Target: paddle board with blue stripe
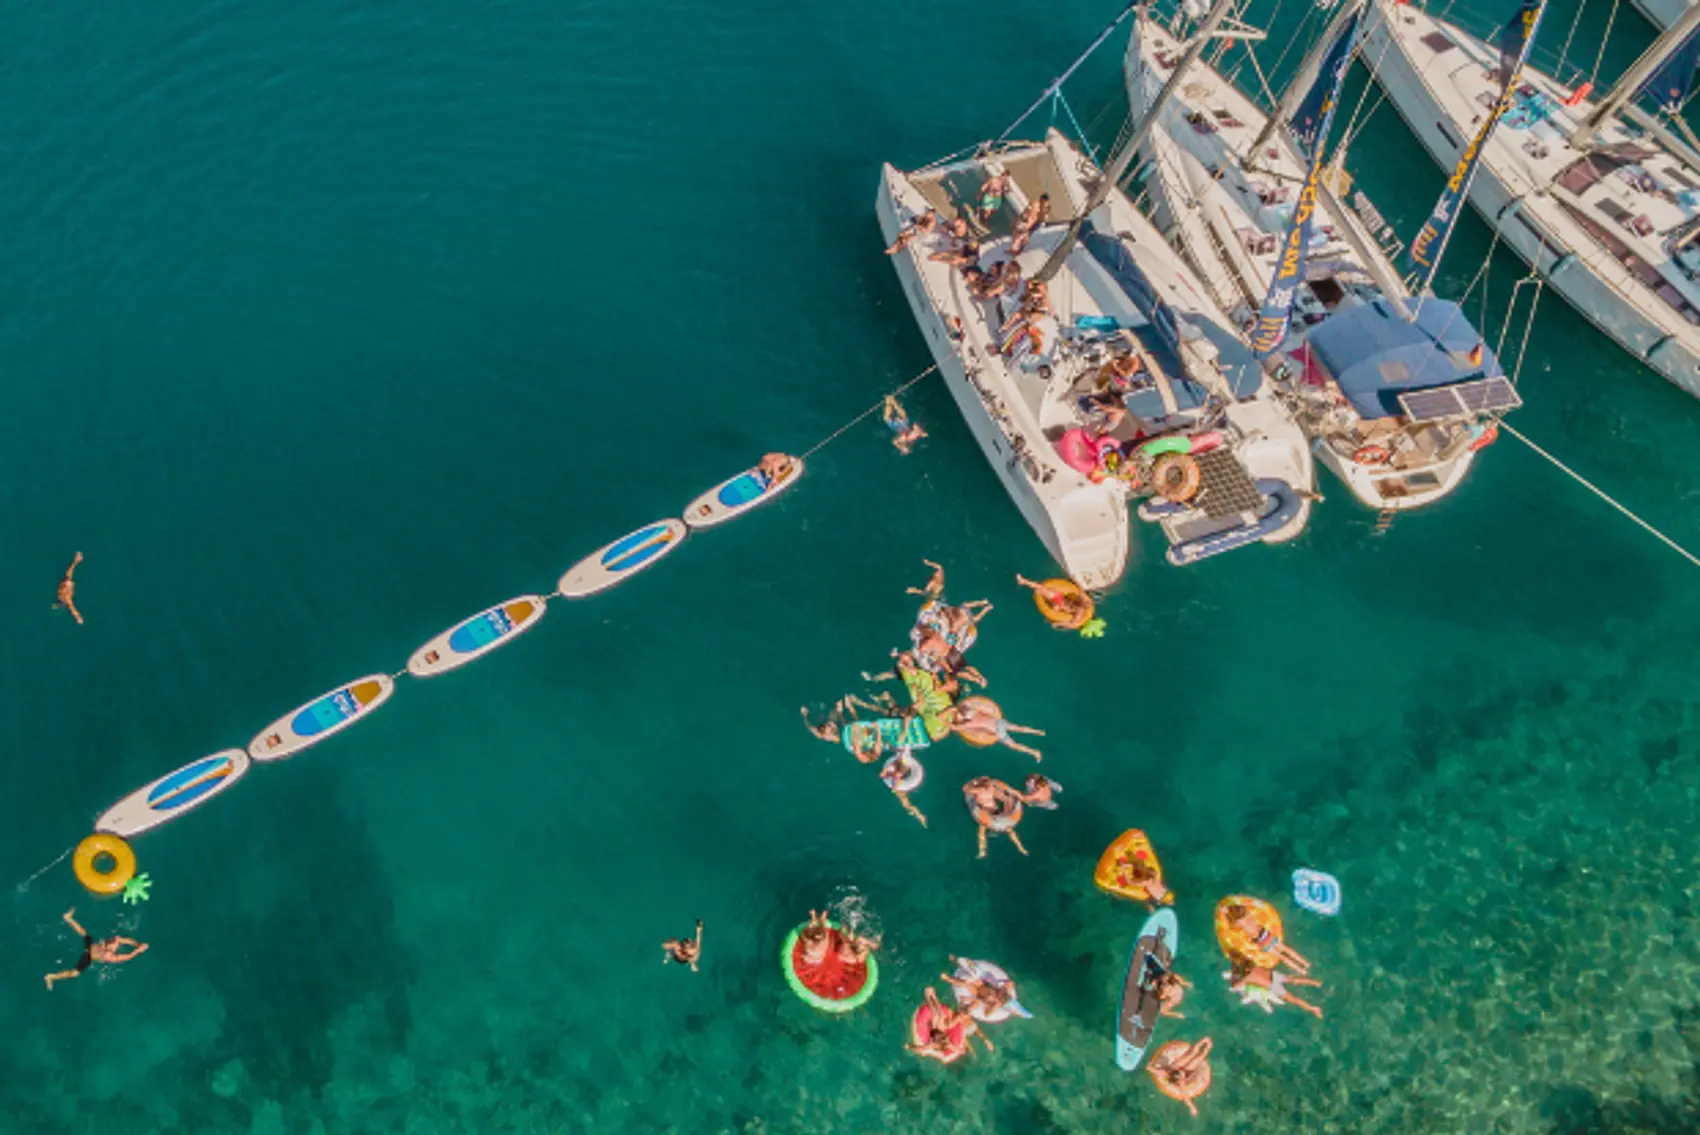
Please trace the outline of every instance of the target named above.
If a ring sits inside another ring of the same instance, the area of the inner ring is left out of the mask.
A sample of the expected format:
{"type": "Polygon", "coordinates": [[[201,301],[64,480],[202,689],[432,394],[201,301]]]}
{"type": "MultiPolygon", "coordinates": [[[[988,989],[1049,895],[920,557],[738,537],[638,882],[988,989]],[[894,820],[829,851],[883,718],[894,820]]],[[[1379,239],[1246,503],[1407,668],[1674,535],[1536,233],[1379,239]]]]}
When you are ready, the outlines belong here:
{"type": "Polygon", "coordinates": [[[746,470],[714,487],[691,502],[685,512],[685,521],[693,528],[707,528],[723,523],[772,499],[799,480],[805,470],[801,458],[794,458],[784,476],[771,481],[758,469],[746,470]]]}
{"type": "Polygon", "coordinates": [[[120,800],[99,817],[93,830],[128,838],[144,832],[188,811],[235,784],[251,767],[248,753],[241,749],[231,749],[202,758],[160,778],[120,800]]]}
{"type": "Polygon", "coordinates": [[[1125,980],[1118,1013],[1116,1043],[1116,1062],[1123,1070],[1130,1071],[1137,1069],[1151,1043],[1155,1027],[1161,1015],[1161,998],[1154,984],[1155,978],[1172,969],[1174,954],[1178,947],[1178,923],[1172,908],[1161,908],[1146,920],[1136,941],[1125,980]]]}
{"type": "Polygon", "coordinates": [[[677,549],[683,542],[689,529],[681,520],[668,519],[645,526],[617,540],[582,560],[560,578],[559,593],[566,598],[581,598],[597,593],[654,564],[677,549]]]}
{"type": "Polygon", "coordinates": [[[388,674],[372,674],[326,693],[275,722],[255,738],[247,751],[254,760],[276,760],[290,756],[345,729],[388,700],[394,693],[394,682],[388,674]]]}
{"type": "Polygon", "coordinates": [[[437,675],[459,667],[512,640],[536,624],[546,611],[546,599],[535,595],[524,595],[482,611],[433,638],[412,654],[407,669],[413,676],[423,678],[437,675]]]}

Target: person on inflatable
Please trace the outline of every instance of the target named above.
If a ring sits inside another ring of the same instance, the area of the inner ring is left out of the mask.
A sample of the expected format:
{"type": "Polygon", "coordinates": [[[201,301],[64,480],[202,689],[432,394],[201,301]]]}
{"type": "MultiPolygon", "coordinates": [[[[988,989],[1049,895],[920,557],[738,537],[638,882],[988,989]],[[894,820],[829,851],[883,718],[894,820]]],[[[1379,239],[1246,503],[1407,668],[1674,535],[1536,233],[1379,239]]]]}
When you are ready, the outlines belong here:
{"type": "Polygon", "coordinates": [[[1226,912],[1230,924],[1243,933],[1258,951],[1273,952],[1281,965],[1285,964],[1302,976],[1308,976],[1311,964],[1301,955],[1283,942],[1273,931],[1258,920],[1253,912],[1236,903],[1228,906],[1226,912]]]}
{"type": "Polygon", "coordinates": [[[1171,893],[1150,861],[1142,856],[1123,858],[1118,864],[1116,883],[1129,891],[1144,895],[1149,910],[1155,910],[1158,904],[1172,901],[1171,893]]]}
{"type": "Polygon", "coordinates": [[[905,1044],[905,1050],[949,1064],[963,1055],[974,1055],[974,1049],[970,1039],[978,1035],[990,1051],[996,1047],[980,1030],[970,1014],[945,1005],[939,999],[934,988],[928,986],[924,995],[925,1034],[915,1036],[911,1042],[905,1044]]]}
{"type": "Polygon", "coordinates": [[[1058,806],[1054,799],[1054,795],[1062,793],[1063,788],[1060,784],[1038,773],[1032,773],[1026,778],[1024,790],[1020,795],[1022,802],[1027,805],[1047,810],[1056,810],[1058,806]]]}
{"type": "Polygon", "coordinates": [[[755,469],[765,481],[766,485],[770,487],[790,474],[794,466],[792,457],[783,453],[773,452],[763,456],[755,469]]]}
{"type": "Polygon", "coordinates": [[[909,798],[909,792],[920,786],[918,782],[907,788],[900,787],[919,771],[920,765],[914,758],[911,749],[906,746],[898,749],[897,753],[880,772],[881,779],[906,811],[916,819],[923,827],[927,827],[927,818],[909,798]]]}
{"type": "Polygon", "coordinates": [[[1020,794],[1003,782],[981,775],[964,784],[965,801],[978,827],[977,836],[978,858],[984,858],[987,853],[989,831],[1007,836],[1022,855],[1029,854],[1014,830],[1020,820],[1022,804],[1020,794]]]}
{"type": "Polygon", "coordinates": [[[1065,591],[1049,587],[1042,583],[1029,580],[1019,574],[1015,577],[1018,585],[1031,589],[1037,593],[1051,609],[1067,617],[1062,621],[1051,625],[1060,630],[1075,630],[1094,609],[1091,598],[1083,592],[1065,591]]]}
{"type": "Polygon", "coordinates": [[[62,914],[63,921],[83,940],[83,950],[74,968],[46,975],[45,980],[46,987],[50,992],[55,982],[78,977],[94,963],[109,964],[121,964],[132,960],[148,950],[148,944],[117,935],[97,941],[74,919],[74,907],[62,914]],[[128,947],[129,953],[123,952],[128,947]]]}
{"type": "Polygon", "coordinates": [[[828,923],[827,913],[811,911],[808,923],[799,933],[798,937],[801,947],[801,965],[816,967],[823,963],[833,947],[835,935],[828,923]]]}
{"type": "Polygon", "coordinates": [[[881,938],[864,936],[848,928],[844,932],[833,932],[831,936],[835,941],[834,951],[840,963],[846,967],[865,966],[871,954],[878,950],[881,944],[881,938]]]}
{"type": "MultiPolygon", "coordinates": [[[[964,994],[966,1001],[960,1006],[972,1016],[975,1009],[979,1010],[982,1016],[991,1016],[1015,999],[1016,991],[1013,981],[998,982],[983,977],[974,979],[959,977],[952,974],[940,974],[941,979],[964,994]]],[[[965,968],[960,959],[952,955],[949,960],[958,968],[965,968]]]]}
{"type": "Polygon", "coordinates": [[[1289,1005],[1310,1013],[1319,1019],[1323,1018],[1323,1010],[1289,992],[1289,987],[1321,987],[1321,980],[1299,975],[1286,975],[1271,969],[1237,961],[1232,970],[1225,974],[1231,990],[1240,994],[1243,1004],[1258,1005],[1271,1015],[1278,1006],[1289,1005]]]}
{"type": "Polygon", "coordinates": [[[964,706],[960,703],[955,705],[944,715],[955,732],[991,733],[1006,747],[1031,755],[1036,760],[1042,760],[1041,751],[1016,740],[1010,735],[1016,733],[1044,736],[1045,730],[1013,724],[999,713],[994,713],[982,703],[964,706]]]}
{"type": "Polygon", "coordinates": [[[1191,1114],[1196,1117],[1198,1112],[1192,1100],[1201,1096],[1208,1085],[1210,1074],[1208,1057],[1213,1045],[1212,1038],[1206,1037],[1178,1052],[1166,1046],[1153,1057],[1149,1065],[1150,1073],[1166,1089],[1166,1093],[1186,1104],[1191,1114]]]}

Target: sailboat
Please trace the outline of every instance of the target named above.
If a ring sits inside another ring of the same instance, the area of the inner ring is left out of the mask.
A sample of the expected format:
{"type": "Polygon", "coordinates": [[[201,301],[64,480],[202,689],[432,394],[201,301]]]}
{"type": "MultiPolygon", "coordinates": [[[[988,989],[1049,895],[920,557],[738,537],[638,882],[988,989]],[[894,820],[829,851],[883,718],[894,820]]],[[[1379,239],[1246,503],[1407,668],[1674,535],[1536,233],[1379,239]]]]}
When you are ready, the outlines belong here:
{"type": "Polygon", "coordinates": [[[1504,241],[1581,314],[1647,365],[1692,395],[1700,396],[1700,156],[1683,136],[1679,118],[1660,116],[1681,106],[1700,57],[1700,7],[1688,7],[1607,93],[1593,100],[1585,83],[1575,90],[1522,64],[1544,5],[1528,0],[1495,47],[1410,5],[1374,0],[1362,56],[1412,130],[1439,163],[1454,166],[1471,202],[1504,241]],[[1520,54],[1507,51],[1517,25],[1531,25],[1520,54]],[[1654,102],[1653,112],[1636,103],[1654,102]]]}
{"type": "MultiPolygon", "coordinates": [[[[1314,464],[1303,432],[1264,379],[1241,334],[1195,275],[1118,187],[1138,151],[1148,121],[1131,130],[1101,171],[1086,149],[1052,128],[1038,141],[998,139],[911,171],[883,166],[875,208],[886,241],[895,243],[921,217],[961,218],[972,226],[971,246],[935,231],[910,239],[891,256],[899,279],[940,372],[984,454],[1031,527],[1070,576],[1084,588],[1103,588],[1122,578],[1130,558],[1130,501],[1137,501],[1137,515],[1162,527],[1170,563],[1187,564],[1248,544],[1289,541],[1305,528],[1314,491],[1314,464]],[[1021,292],[984,299],[986,272],[1004,272],[1008,260],[1020,269],[1021,292]],[[1049,209],[1022,245],[1011,225],[1041,199],[1049,209]],[[1035,309],[1035,280],[1049,303],[1035,309]]],[[[1176,86],[1235,0],[1218,0],[1176,72],[1176,86]]]]}
{"type": "MultiPolygon", "coordinates": [[[[1217,72],[1202,65],[1171,101],[1152,108],[1158,125],[1146,140],[1155,212],[1225,307],[1248,327],[1276,391],[1290,402],[1318,457],[1361,502],[1384,513],[1418,508],[1447,496],[1461,483],[1481,448],[1495,437],[1497,417],[1522,403],[1480,335],[1455,303],[1412,293],[1392,263],[1401,246],[1366,195],[1357,191],[1350,209],[1338,198],[1351,189],[1339,153],[1331,166],[1324,159],[1333,112],[1359,36],[1365,0],[1348,0],[1310,51],[1270,116],[1217,72]]],[[[1176,35],[1148,13],[1139,15],[1124,59],[1130,102],[1143,107],[1171,74],[1180,50],[1176,35]]]]}

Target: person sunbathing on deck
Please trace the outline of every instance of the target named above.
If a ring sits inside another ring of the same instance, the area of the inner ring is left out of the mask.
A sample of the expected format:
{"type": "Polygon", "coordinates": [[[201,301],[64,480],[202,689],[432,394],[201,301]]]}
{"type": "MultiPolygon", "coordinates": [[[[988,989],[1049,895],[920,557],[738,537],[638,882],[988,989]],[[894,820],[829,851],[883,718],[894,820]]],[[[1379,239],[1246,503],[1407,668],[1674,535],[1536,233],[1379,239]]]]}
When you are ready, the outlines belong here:
{"type": "Polygon", "coordinates": [[[57,588],[53,609],[66,608],[78,624],[82,625],[84,621],[74,602],[75,583],[73,578],[75,569],[83,559],[83,554],[78,550],[57,588]]]}
{"type": "Polygon", "coordinates": [[[94,963],[107,964],[121,964],[132,960],[148,950],[148,945],[129,938],[117,935],[96,942],[74,918],[74,908],[65,911],[61,918],[83,941],[83,951],[74,968],[46,975],[45,980],[46,987],[50,992],[55,982],[78,977],[94,963]],[[122,952],[129,947],[129,953],[122,952]]]}
{"type": "Polygon", "coordinates": [[[924,428],[917,423],[912,422],[895,395],[887,395],[883,406],[883,419],[893,434],[892,444],[902,455],[908,455],[918,441],[928,436],[924,428]]]}
{"type": "Polygon", "coordinates": [[[887,255],[893,255],[907,246],[918,236],[934,233],[938,224],[938,215],[934,209],[928,208],[925,212],[913,219],[901,229],[894,243],[885,250],[887,255]]]}
{"type": "Polygon", "coordinates": [[[982,185],[976,208],[976,212],[982,223],[988,222],[1002,208],[1011,187],[1011,179],[1007,172],[992,173],[982,185]]]}
{"type": "Polygon", "coordinates": [[[1231,989],[1241,995],[1243,1004],[1259,1004],[1269,1014],[1279,1005],[1291,1005],[1322,1019],[1324,1010],[1290,993],[1290,987],[1320,987],[1320,980],[1301,975],[1287,975],[1271,969],[1240,962],[1226,975],[1231,989]]]}
{"type": "Polygon", "coordinates": [[[1006,334],[1027,323],[1052,313],[1047,284],[1034,278],[1023,285],[1022,301],[1001,326],[1000,330],[1006,334]]]}
{"type": "Polygon", "coordinates": [[[1050,199],[1048,194],[1041,194],[1036,200],[1032,200],[1012,224],[1012,239],[1009,251],[1012,256],[1018,256],[1027,246],[1035,230],[1050,219],[1050,199]]]}
{"type": "Polygon", "coordinates": [[[693,972],[698,972],[698,961],[701,955],[703,928],[703,920],[697,919],[694,938],[686,939],[668,939],[661,944],[664,954],[663,965],[673,962],[688,965],[693,972]]]}
{"type": "Polygon", "coordinates": [[[964,269],[977,266],[981,252],[979,242],[968,239],[932,254],[930,259],[964,269]]]}

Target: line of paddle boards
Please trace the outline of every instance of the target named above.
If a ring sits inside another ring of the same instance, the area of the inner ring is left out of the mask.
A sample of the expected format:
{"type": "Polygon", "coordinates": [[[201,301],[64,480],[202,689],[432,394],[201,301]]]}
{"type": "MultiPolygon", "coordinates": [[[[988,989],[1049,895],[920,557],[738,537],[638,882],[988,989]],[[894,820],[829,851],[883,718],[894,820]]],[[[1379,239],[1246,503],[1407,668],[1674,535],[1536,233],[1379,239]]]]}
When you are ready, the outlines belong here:
{"type": "MultiPolygon", "coordinates": [[[[252,761],[283,760],[346,729],[387,702],[396,691],[392,676],[374,673],[338,687],[306,703],[262,730],[246,749],[229,749],[194,761],[121,798],[95,821],[95,830],[126,838],[148,831],[229,789],[248,772],[252,761]]],[[[681,546],[689,530],[717,526],[772,499],[802,477],[803,460],[794,458],[782,475],[772,479],[758,468],[742,471],[699,496],[687,506],[685,520],[667,519],[641,527],[580,561],[560,579],[559,594],[570,599],[592,596],[655,564],[681,546]]],[[[458,668],[511,641],[535,625],[547,611],[547,597],[523,595],[478,612],[429,640],[410,656],[407,672],[418,678],[433,677],[458,668]]]]}

